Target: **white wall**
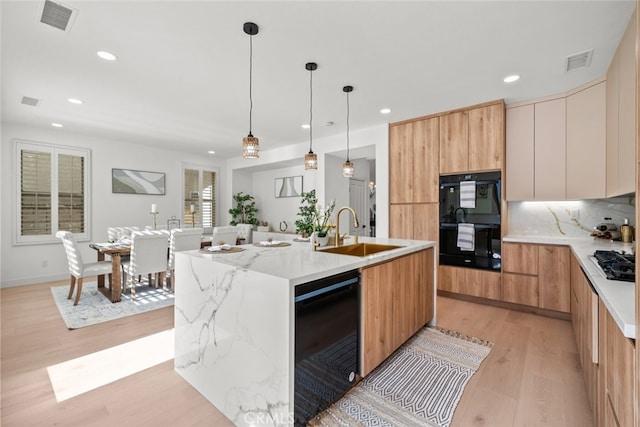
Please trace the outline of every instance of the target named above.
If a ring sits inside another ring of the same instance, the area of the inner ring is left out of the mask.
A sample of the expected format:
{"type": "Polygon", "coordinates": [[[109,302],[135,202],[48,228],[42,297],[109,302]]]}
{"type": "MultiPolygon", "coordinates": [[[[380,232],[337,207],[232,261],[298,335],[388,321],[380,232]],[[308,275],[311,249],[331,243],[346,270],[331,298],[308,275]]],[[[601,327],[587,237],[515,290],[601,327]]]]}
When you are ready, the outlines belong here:
{"type": "Polygon", "coordinates": [[[280,231],[280,225],[281,221],[285,221],[287,225],[286,232],[295,232],[295,220],[298,219],[297,215],[301,200],[301,196],[276,198],[275,195],[275,179],[280,178],[294,176],[303,176],[303,186],[302,191],[306,192],[311,190],[310,183],[304,179],[305,171],[301,161],[299,166],[289,167],[257,172],[253,173],[253,182],[252,189],[256,204],[259,210],[258,217],[261,221],[268,221],[272,231],[280,231]]]}
{"type": "MultiPolygon", "coordinates": [[[[91,149],[90,206],[91,223],[90,236],[91,241],[105,241],[107,227],[133,225],[138,226],[151,225],[150,208],[152,203],[157,204],[159,212],[158,225],[165,224],[171,216],[182,217],[182,164],[199,165],[219,171],[220,211],[225,212],[229,209],[229,198],[224,192],[227,182],[225,163],[215,159],[183,153],[178,150],[171,151],[118,141],[89,137],[57,129],[45,129],[3,124],[1,136],[1,175],[0,197],[4,202],[0,208],[1,261],[0,268],[0,287],[28,284],[64,278],[68,276],[64,251],[60,243],[40,245],[14,245],[15,219],[15,178],[14,139],[24,140],[91,149]],[[166,195],[155,195],[112,194],[111,189],[111,171],[113,167],[162,172],[166,174],[166,195]]],[[[97,253],[88,247],[88,242],[80,242],[85,261],[94,261],[97,253]]]]}

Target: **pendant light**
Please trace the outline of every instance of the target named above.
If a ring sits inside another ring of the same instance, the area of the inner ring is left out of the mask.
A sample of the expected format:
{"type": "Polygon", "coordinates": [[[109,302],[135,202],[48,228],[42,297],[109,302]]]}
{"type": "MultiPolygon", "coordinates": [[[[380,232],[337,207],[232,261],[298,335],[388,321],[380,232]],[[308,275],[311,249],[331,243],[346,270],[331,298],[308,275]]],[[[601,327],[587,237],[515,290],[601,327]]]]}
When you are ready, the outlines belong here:
{"type": "Polygon", "coordinates": [[[347,102],[346,101],[347,111],[346,124],[347,146],[347,153],[346,160],[343,164],[343,177],[353,177],[354,173],[354,167],[353,163],[349,159],[349,102],[349,93],[353,91],[353,87],[348,85],[343,87],[343,92],[347,93],[346,94],[346,98],[347,102]]]}
{"type": "Polygon", "coordinates": [[[310,110],[309,133],[309,151],[304,158],[305,170],[316,170],[318,164],[317,155],[313,152],[312,147],[312,82],[312,72],[317,69],[317,63],[310,62],[305,65],[306,70],[310,71],[310,110]]]}
{"type": "Polygon", "coordinates": [[[250,59],[249,82],[249,98],[250,102],[249,121],[249,131],[248,136],[244,137],[242,145],[243,149],[242,152],[243,158],[259,158],[259,139],[252,135],[252,106],[253,108],[252,99],[252,36],[258,33],[259,29],[257,24],[250,22],[246,22],[243,27],[244,32],[250,36],[250,59]]]}

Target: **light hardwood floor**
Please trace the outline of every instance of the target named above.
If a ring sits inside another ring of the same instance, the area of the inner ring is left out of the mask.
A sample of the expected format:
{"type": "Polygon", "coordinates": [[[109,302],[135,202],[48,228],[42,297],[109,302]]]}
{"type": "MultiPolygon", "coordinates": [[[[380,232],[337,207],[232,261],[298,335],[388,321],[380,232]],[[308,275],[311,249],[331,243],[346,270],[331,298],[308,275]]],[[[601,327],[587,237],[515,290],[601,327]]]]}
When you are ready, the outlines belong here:
{"type": "MultiPolygon", "coordinates": [[[[166,362],[108,385],[57,404],[45,367],[174,327],[173,308],[167,308],[73,331],[67,330],[53,301],[49,287],[67,282],[55,282],[0,290],[1,350],[1,414],[0,423],[3,427],[24,426],[223,426],[232,424],[173,370],[173,361],[166,362]]],[[[438,297],[438,326],[493,341],[493,349],[469,384],[456,411],[452,426],[593,426],[579,365],[573,333],[569,322],[446,298],[438,297]]]]}

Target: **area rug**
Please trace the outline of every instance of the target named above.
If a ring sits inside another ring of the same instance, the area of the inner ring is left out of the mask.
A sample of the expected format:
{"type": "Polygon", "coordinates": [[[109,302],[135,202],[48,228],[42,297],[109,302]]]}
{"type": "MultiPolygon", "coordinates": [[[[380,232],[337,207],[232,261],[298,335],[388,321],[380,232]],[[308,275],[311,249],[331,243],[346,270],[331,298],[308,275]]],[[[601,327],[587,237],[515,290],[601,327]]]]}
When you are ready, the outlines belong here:
{"type": "Polygon", "coordinates": [[[67,299],[69,289],[68,285],[50,288],[54,299],[66,326],[70,329],[76,329],[116,319],[174,305],[174,295],[169,289],[164,296],[161,288],[149,287],[147,283],[144,281],[136,286],[136,301],[131,301],[131,293],[123,293],[120,303],[113,303],[97,289],[97,282],[89,282],[84,284],[80,300],[77,306],[73,306],[73,299],[67,299]]]}
{"type": "Polygon", "coordinates": [[[450,425],[456,407],[469,380],[489,353],[491,348],[491,343],[451,331],[431,328],[423,328],[369,375],[334,404],[310,421],[309,426],[429,426],[446,427],[450,425]]]}

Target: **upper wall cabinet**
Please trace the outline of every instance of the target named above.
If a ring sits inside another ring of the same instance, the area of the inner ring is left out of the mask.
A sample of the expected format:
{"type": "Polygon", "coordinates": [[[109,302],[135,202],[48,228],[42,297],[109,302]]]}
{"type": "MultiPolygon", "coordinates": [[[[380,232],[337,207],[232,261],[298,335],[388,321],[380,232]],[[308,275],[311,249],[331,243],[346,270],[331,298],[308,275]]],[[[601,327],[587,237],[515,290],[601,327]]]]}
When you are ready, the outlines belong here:
{"type": "Polygon", "coordinates": [[[438,202],[438,187],[439,183],[438,164],[438,154],[439,122],[437,117],[433,117],[408,123],[394,124],[390,126],[389,155],[389,174],[390,190],[389,199],[390,203],[429,203],[438,202]]]}
{"type": "Polygon", "coordinates": [[[608,197],[635,192],[635,127],[637,106],[635,85],[636,73],[635,50],[635,37],[637,24],[634,14],[618,47],[607,74],[606,109],[606,125],[607,179],[606,193],[608,197]]]}
{"type": "Polygon", "coordinates": [[[567,165],[567,173],[566,190],[568,199],[583,199],[606,198],[606,80],[601,82],[577,91],[567,97],[567,149],[566,153],[567,165]]]}
{"type": "Polygon", "coordinates": [[[506,112],[506,182],[507,200],[564,200],[566,196],[566,98],[559,98],[510,108],[506,112]]]}
{"type": "Polygon", "coordinates": [[[493,104],[462,111],[458,111],[440,116],[440,173],[444,174],[488,170],[502,170],[504,143],[504,102],[493,104]]]}

